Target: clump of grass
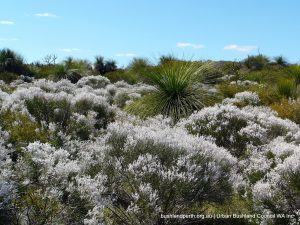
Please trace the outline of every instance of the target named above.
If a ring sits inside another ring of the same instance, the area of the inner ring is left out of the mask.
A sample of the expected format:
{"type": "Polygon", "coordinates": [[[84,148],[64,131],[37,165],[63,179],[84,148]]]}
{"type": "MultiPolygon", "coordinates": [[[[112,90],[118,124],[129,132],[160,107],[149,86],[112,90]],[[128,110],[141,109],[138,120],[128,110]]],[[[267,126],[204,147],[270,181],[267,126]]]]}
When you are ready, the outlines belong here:
{"type": "Polygon", "coordinates": [[[143,118],[160,114],[170,117],[175,121],[176,121],[183,117],[189,116],[193,111],[198,110],[214,101],[215,97],[206,91],[205,91],[194,84],[202,78],[199,75],[200,67],[198,63],[190,62],[179,62],[178,61],[164,64],[155,68],[145,75],[156,88],[156,91],[145,96],[141,99],[131,104],[124,109],[130,113],[137,114],[143,118]]]}
{"type": "Polygon", "coordinates": [[[283,79],[279,81],[277,85],[278,93],[283,96],[289,98],[294,98],[296,95],[296,88],[297,90],[296,84],[294,80],[287,79],[283,79]]]}
{"type": "Polygon", "coordinates": [[[234,84],[227,83],[223,83],[219,85],[218,89],[221,94],[224,98],[233,98],[236,93],[241,92],[247,90],[245,87],[234,84]]]}
{"type": "Polygon", "coordinates": [[[110,72],[105,73],[104,76],[108,78],[112,83],[123,80],[124,81],[130,84],[133,84],[138,83],[138,75],[134,73],[130,73],[129,71],[122,69],[117,69],[117,70],[110,72]]]}
{"type": "Polygon", "coordinates": [[[271,86],[264,85],[260,86],[256,86],[250,87],[250,89],[248,90],[255,92],[259,95],[260,100],[263,105],[269,105],[274,103],[279,102],[282,97],[278,92],[276,86],[271,86]]]}
{"type": "Polygon", "coordinates": [[[248,56],[244,61],[245,66],[249,69],[254,70],[259,70],[264,68],[270,61],[268,57],[264,55],[260,54],[258,55],[252,56],[248,56]]]}
{"type": "Polygon", "coordinates": [[[293,65],[295,66],[291,66],[290,71],[291,69],[291,74],[295,81],[297,85],[300,84],[300,66],[298,65],[293,65]]]}

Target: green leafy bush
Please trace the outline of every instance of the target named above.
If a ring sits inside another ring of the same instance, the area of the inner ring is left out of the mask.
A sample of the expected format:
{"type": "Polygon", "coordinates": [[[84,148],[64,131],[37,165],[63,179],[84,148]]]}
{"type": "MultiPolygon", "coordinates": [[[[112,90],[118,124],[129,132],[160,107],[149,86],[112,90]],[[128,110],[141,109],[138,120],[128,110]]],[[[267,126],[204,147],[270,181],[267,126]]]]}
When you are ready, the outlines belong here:
{"type": "Polygon", "coordinates": [[[110,81],[114,83],[121,80],[125,81],[130,84],[134,84],[138,82],[138,75],[129,71],[122,69],[117,69],[117,70],[110,72],[105,73],[104,76],[108,78],[110,81]]]}
{"type": "Polygon", "coordinates": [[[8,72],[0,72],[0,80],[2,80],[6,83],[11,83],[13,81],[18,79],[19,77],[17,74],[8,72]]]}
{"type": "Polygon", "coordinates": [[[60,100],[54,101],[48,100],[42,97],[34,97],[33,99],[27,100],[25,102],[27,108],[30,114],[32,114],[40,124],[43,121],[47,123],[51,122],[55,122],[61,126],[61,128],[66,128],[69,122],[70,117],[71,113],[71,107],[70,103],[66,100],[60,100]]]}
{"type": "Polygon", "coordinates": [[[117,70],[117,66],[116,61],[112,60],[104,60],[104,57],[100,56],[98,56],[95,58],[94,69],[95,71],[100,74],[103,75],[109,72],[111,72],[117,70]]]}
{"type": "Polygon", "coordinates": [[[244,61],[245,66],[249,69],[254,70],[259,70],[265,67],[270,61],[268,57],[261,54],[254,56],[248,56],[244,61]]]}
{"type": "Polygon", "coordinates": [[[223,97],[226,98],[230,98],[234,97],[235,94],[244,90],[245,90],[245,87],[239,85],[227,83],[224,83],[219,85],[218,89],[223,97]]]}
{"type": "Polygon", "coordinates": [[[24,74],[24,75],[28,75],[28,69],[25,64],[23,57],[17,53],[10,49],[1,49],[0,52],[0,73],[3,72],[14,73],[19,75],[24,74]]]}
{"type": "Polygon", "coordinates": [[[294,78],[297,85],[299,85],[300,83],[300,66],[298,65],[294,65],[290,67],[291,73],[292,78],[294,78]]]}
{"type": "Polygon", "coordinates": [[[287,61],[284,57],[280,55],[281,56],[278,56],[274,57],[274,60],[277,65],[283,66],[287,66],[288,62],[287,61]]]}
{"type": "Polygon", "coordinates": [[[299,124],[300,124],[300,104],[299,99],[294,101],[289,101],[288,99],[284,98],[279,102],[273,103],[271,106],[271,108],[277,112],[280,117],[289,119],[299,124]]]}

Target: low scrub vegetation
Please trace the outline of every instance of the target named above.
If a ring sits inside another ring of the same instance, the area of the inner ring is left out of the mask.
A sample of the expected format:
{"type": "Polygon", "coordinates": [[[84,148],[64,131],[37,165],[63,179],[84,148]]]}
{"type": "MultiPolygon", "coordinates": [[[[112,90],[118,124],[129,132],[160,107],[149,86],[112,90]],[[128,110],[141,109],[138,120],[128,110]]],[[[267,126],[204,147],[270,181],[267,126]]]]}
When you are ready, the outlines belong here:
{"type": "Polygon", "coordinates": [[[241,62],[184,61],[171,56],[163,56],[157,64],[153,64],[144,59],[134,58],[127,68],[117,68],[113,61],[98,56],[93,64],[85,60],[69,58],[61,63],[56,63],[56,57],[49,55],[44,63],[28,64],[16,53],[6,49],[0,52],[0,131],[0,224],[31,224],[142,225],[147,224],[162,225],[215,224],[297,224],[299,220],[300,198],[300,140],[299,65],[289,64],[283,57],[272,60],[263,55],[251,56],[241,62]],[[263,218],[226,219],[222,218],[211,219],[181,218],[166,219],[163,215],[200,214],[206,215],[225,214],[271,215],[263,218]],[[284,218],[274,217],[273,214],[285,214],[284,218]],[[7,57],[15,57],[11,62],[7,57]]]}

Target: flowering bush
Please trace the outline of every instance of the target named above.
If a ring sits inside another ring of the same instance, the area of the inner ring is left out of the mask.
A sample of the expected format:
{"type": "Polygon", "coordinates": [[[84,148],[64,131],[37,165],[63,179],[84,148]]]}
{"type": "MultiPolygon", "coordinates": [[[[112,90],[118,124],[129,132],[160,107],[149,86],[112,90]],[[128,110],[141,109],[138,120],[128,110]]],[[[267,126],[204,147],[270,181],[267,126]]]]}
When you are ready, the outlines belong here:
{"type": "Polygon", "coordinates": [[[295,217],[280,219],[253,220],[248,224],[295,224],[299,218],[300,198],[299,182],[300,176],[300,130],[299,125],[289,120],[278,117],[277,113],[264,106],[257,93],[249,91],[239,92],[217,104],[194,112],[191,116],[184,118],[177,123],[160,115],[143,120],[124,112],[122,108],[131,102],[142,97],[153,90],[153,86],[142,84],[130,85],[121,81],[113,84],[102,76],[90,76],[83,78],[74,84],[66,80],[55,82],[42,79],[27,83],[17,81],[0,88],[0,224],[87,224],[91,225],[126,224],[196,224],[200,221],[185,219],[176,219],[168,220],[161,218],[161,214],[235,213],[239,211],[251,213],[286,213],[295,217]]]}
{"type": "MultiPolygon", "coordinates": [[[[230,199],[232,189],[229,181],[231,172],[231,166],[237,161],[227,151],[199,137],[195,137],[187,134],[185,130],[178,128],[171,128],[168,122],[159,118],[145,121],[142,123],[136,120],[137,125],[126,122],[118,122],[111,124],[108,129],[107,145],[108,143],[106,166],[106,173],[110,184],[108,188],[114,193],[113,200],[113,204],[110,208],[111,212],[109,220],[113,221],[117,224],[124,224],[132,222],[135,224],[155,224],[161,221],[159,217],[159,213],[168,214],[177,213],[180,207],[181,213],[186,212],[194,206],[201,206],[205,201],[218,202],[223,202],[230,199]]],[[[169,223],[174,225],[175,221],[169,223]]]]}

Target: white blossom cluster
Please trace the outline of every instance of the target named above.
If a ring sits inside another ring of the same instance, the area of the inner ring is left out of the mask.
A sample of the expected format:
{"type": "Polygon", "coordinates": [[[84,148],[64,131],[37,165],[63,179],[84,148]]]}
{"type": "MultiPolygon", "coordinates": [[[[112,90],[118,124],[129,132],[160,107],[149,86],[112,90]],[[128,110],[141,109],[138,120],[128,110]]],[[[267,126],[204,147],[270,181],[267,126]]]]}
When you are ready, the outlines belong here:
{"type": "Polygon", "coordinates": [[[255,81],[245,80],[239,80],[235,81],[231,81],[230,84],[233,85],[247,86],[250,85],[257,85],[259,84],[255,81]]]}
{"type": "Polygon", "coordinates": [[[224,105],[225,104],[236,103],[243,103],[247,105],[258,105],[260,102],[259,96],[255,93],[247,91],[243,91],[245,92],[240,92],[236,94],[235,94],[234,98],[227,98],[223,100],[224,105]]]}
{"type": "Polygon", "coordinates": [[[217,145],[222,146],[239,158],[237,165],[238,171],[233,177],[233,187],[238,189],[242,187],[248,194],[253,195],[254,204],[261,212],[265,210],[275,209],[279,212],[295,214],[300,207],[299,182],[300,175],[299,168],[299,154],[300,150],[299,141],[299,125],[287,120],[279,118],[276,113],[265,107],[250,105],[259,101],[257,94],[246,92],[236,94],[234,99],[225,99],[223,103],[212,107],[208,107],[196,112],[188,118],[181,121],[178,126],[185,127],[191,134],[204,136],[206,140],[214,141],[217,145]],[[242,107],[234,106],[238,101],[246,99],[249,105],[242,107]]]}

